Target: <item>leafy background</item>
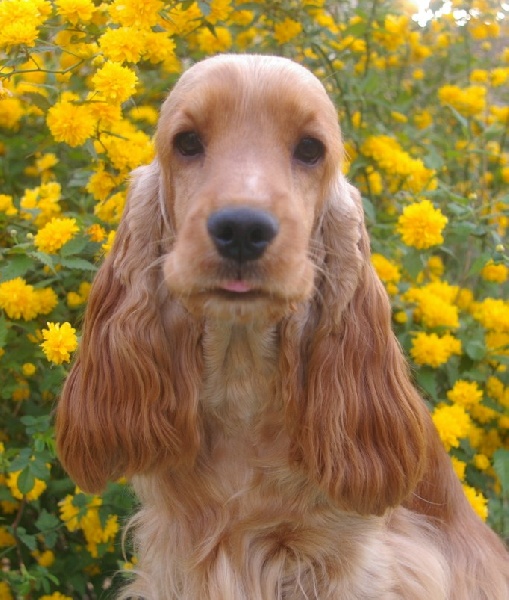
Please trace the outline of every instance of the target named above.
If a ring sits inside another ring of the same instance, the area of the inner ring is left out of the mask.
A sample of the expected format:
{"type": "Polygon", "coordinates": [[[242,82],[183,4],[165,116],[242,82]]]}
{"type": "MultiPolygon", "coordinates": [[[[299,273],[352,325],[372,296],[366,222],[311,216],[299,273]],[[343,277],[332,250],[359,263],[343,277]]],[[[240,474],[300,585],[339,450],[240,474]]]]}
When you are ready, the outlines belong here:
{"type": "Polygon", "coordinates": [[[347,151],[344,172],[362,191],[372,242],[374,264],[392,299],[396,331],[472,506],[501,536],[509,537],[509,384],[507,371],[509,338],[508,261],[504,245],[509,215],[509,93],[508,6],[492,0],[435,2],[417,18],[417,7],[409,1],[364,0],[345,2],[274,0],[265,2],[234,0],[173,1],[153,0],[1,0],[0,5],[0,575],[0,598],[105,598],[124,581],[136,562],[127,543],[123,549],[120,530],[135,502],[125,481],[114,482],[101,497],[82,494],[63,472],[55,455],[51,413],[75,349],[89,286],[101,257],[109,250],[123,208],[129,171],[153,158],[152,139],[158,108],[183,69],[198,59],[224,51],[282,54],[308,66],[323,82],[337,106],[347,151]]]}

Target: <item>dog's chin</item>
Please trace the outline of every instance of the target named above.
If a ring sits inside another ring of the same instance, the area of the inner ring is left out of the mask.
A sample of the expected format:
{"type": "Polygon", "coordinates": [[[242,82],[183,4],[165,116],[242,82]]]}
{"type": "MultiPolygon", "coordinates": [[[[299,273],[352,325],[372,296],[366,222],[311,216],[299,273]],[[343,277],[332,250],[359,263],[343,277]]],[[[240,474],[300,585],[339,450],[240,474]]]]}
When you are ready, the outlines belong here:
{"type": "Polygon", "coordinates": [[[303,298],[297,298],[293,299],[281,296],[262,289],[253,289],[241,292],[229,290],[219,287],[193,294],[180,299],[188,311],[197,317],[240,324],[274,324],[293,313],[303,298]]]}

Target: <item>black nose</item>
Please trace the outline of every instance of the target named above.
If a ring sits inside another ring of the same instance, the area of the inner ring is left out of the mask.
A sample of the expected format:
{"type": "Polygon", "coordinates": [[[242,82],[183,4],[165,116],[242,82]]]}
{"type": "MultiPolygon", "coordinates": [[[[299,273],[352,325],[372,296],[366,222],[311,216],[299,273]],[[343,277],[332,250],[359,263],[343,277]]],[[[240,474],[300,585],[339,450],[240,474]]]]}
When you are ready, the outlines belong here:
{"type": "Polygon", "coordinates": [[[224,208],[210,215],[207,222],[209,234],[221,256],[241,262],[259,259],[278,232],[279,227],[277,219],[266,211],[247,208],[224,208]]]}

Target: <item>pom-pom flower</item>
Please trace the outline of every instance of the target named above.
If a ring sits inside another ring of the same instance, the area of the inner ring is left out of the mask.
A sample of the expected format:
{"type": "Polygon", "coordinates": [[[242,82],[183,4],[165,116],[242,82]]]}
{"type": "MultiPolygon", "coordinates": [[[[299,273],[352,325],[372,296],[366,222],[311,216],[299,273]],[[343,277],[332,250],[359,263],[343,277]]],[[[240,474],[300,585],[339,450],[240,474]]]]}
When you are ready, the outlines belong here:
{"type": "Polygon", "coordinates": [[[61,324],[48,322],[47,329],[43,329],[42,333],[44,340],[41,345],[43,352],[48,360],[56,364],[61,364],[64,362],[69,362],[71,352],[75,351],[78,345],[76,334],[76,330],[67,322],[61,324]]]}

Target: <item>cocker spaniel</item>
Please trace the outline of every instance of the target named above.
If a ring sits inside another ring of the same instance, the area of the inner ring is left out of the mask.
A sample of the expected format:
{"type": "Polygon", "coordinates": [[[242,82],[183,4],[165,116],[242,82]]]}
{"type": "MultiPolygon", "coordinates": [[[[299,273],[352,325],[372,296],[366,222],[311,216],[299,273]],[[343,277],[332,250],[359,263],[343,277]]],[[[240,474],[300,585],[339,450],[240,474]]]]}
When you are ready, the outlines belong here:
{"type": "Polygon", "coordinates": [[[343,149],[336,111],[319,81],[304,68],[285,58],[226,55],[208,59],[187,70],[162,107],[156,138],[157,159],[134,172],[127,204],[112,251],[99,270],[90,295],[80,352],[66,383],[57,411],[57,442],[62,463],[83,491],[100,492],[109,479],[128,476],[142,504],[133,524],[138,560],[135,578],[121,597],[166,600],[503,600],[509,599],[509,559],[501,540],[471,511],[425,406],[411,382],[406,363],[392,330],[389,300],[370,263],[369,245],[359,195],[340,172],[343,149]]]}

